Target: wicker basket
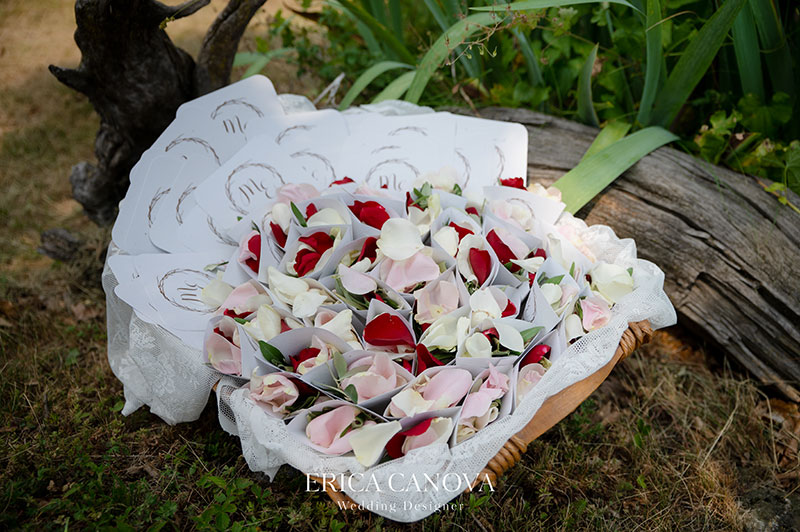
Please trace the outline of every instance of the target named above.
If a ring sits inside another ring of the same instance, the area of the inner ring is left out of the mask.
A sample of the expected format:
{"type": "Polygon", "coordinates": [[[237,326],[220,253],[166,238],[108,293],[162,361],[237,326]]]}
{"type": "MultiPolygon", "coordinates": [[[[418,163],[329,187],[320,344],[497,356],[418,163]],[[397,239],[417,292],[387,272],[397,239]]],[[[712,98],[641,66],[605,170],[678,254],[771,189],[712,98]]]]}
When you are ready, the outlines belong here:
{"type": "MultiPolygon", "coordinates": [[[[607,377],[615,365],[632,353],[639,347],[649,342],[653,332],[649,322],[646,320],[629,324],[629,328],[623,333],[618,347],[611,361],[592,375],[568,387],[545,401],[528,424],[520,431],[509,439],[478,475],[472,487],[487,479],[493,484],[506,471],[519,462],[531,442],[555,425],[580,405],[607,377]]],[[[353,509],[357,507],[356,503],[340,490],[334,481],[311,477],[323,486],[331,499],[342,509],[353,509]]]]}

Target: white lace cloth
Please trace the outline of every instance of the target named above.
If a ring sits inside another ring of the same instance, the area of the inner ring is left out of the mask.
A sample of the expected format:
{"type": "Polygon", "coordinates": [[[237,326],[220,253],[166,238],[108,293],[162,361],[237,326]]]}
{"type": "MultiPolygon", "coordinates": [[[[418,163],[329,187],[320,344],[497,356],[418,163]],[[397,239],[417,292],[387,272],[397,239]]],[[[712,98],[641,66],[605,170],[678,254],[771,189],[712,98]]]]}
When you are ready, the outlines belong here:
{"type": "MultiPolygon", "coordinates": [[[[288,464],[310,475],[342,478],[341,474],[354,473],[344,484],[344,492],[357,503],[374,512],[395,521],[411,522],[423,519],[460,494],[511,436],[523,428],[547,398],[594,373],[610,361],[629,322],[647,319],[655,329],[675,324],[675,311],[663,290],[664,273],[649,261],[636,259],[635,244],[631,239],[620,239],[606,226],[589,226],[565,213],[558,224],[572,224],[598,259],[633,267],[636,289],[615,306],[609,325],[588,334],[569,347],[512,413],[466,441],[452,448],[443,443],[418,449],[399,459],[366,470],[352,457],[327,456],[297,443],[289,433],[283,421],[268,416],[249,399],[247,390],[240,388],[236,380],[219,374],[204,364],[202,353],[187,346],[167,330],[143,321],[113,293],[117,282],[107,263],[103,273],[103,285],[106,293],[109,361],[112,370],[124,385],[125,403],[123,414],[128,415],[144,405],[169,424],[196,420],[205,406],[214,385],[218,380],[217,397],[220,423],[224,430],[240,438],[244,457],[251,469],[273,477],[281,465],[288,464]]],[[[431,111],[399,102],[369,106],[369,111],[390,114],[408,114],[431,111]]],[[[287,113],[314,109],[307,99],[291,95],[281,95],[287,113]]],[[[120,252],[113,243],[109,247],[108,257],[120,252]]]]}

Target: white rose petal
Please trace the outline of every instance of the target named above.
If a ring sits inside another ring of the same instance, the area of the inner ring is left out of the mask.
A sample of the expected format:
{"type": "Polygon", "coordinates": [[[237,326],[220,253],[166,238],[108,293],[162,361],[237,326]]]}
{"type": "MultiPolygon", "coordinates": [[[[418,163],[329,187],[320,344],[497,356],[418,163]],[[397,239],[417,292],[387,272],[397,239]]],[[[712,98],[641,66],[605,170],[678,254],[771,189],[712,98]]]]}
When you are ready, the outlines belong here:
{"type": "Polygon", "coordinates": [[[614,264],[604,263],[601,262],[595,265],[591,272],[592,283],[591,288],[612,305],[625,296],[633,291],[634,285],[633,278],[626,269],[614,264]]]}
{"type": "Polygon", "coordinates": [[[350,436],[349,440],[356,458],[361,465],[368,467],[378,461],[386,445],[393,436],[402,430],[401,425],[399,421],[392,421],[388,423],[380,423],[373,425],[362,427],[353,431],[350,436]]]}
{"type": "Polygon", "coordinates": [[[248,334],[257,340],[267,341],[281,333],[281,316],[271,307],[267,305],[261,305],[258,310],[255,319],[243,324],[244,329],[248,332],[248,334]]]}
{"type": "Polygon", "coordinates": [[[415,181],[413,186],[416,188],[420,188],[426,183],[430,183],[433,188],[450,192],[452,191],[457,181],[457,170],[449,166],[445,166],[434,172],[429,172],[425,173],[415,181]]]}
{"type": "MultiPolygon", "coordinates": [[[[420,413],[428,412],[433,405],[434,401],[425,400],[419,392],[411,388],[407,388],[392,398],[390,406],[390,413],[400,414],[400,412],[391,408],[394,407],[400,410],[406,417],[410,417],[420,413]]],[[[393,416],[397,418],[402,416],[393,416]]]]}
{"type": "Polygon", "coordinates": [[[437,348],[449,351],[458,345],[456,321],[452,316],[445,316],[435,321],[425,332],[425,337],[421,340],[428,349],[432,349],[437,348]]]}
{"type": "Polygon", "coordinates": [[[324,304],[328,299],[327,295],[317,289],[311,289],[296,296],[292,303],[292,312],[296,318],[304,318],[313,316],[317,311],[320,305],[324,304]]]}
{"type": "Polygon", "coordinates": [[[580,317],[576,314],[573,313],[565,319],[565,331],[567,342],[580,337],[584,335],[584,331],[580,317]]]}
{"type": "Polygon", "coordinates": [[[562,290],[560,286],[555,284],[550,283],[546,283],[540,287],[543,294],[548,303],[552,306],[557,306],[560,304],[562,295],[562,290]]]}
{"type": "Polygon", "coordinates": [[[384,224],[381,230],[381,235],[377,242],[377,246],[384,255],[396,261],[400,261],[408,259],[424,247],[422,241],[418,228],[411,221],[401,218],[390,218],[384,224]]]}
{"type": "Polygon", "coordinates": [[[289,205],[282,203],[275,203],[272,208],[271,215],[273,222],[280,226],[284,233],[288,232],[292,217],[292,214],[289,205]]]}
{"type": "Polygon", "coordinates": [[[324,208],[318,211],[306,220],[307,227],[325,226],[328,225],[341,225],[347,223],[335,209],[327,207],[329,208],[324,208]]]}
{"type": "Polygon", "coordinates": [[[444,226],[437,231],[432,237],[433,241],[437,243],[445,252],[454,257],[458,250],[458,232],[452,227],[448,226],[444,226]]]}
{"type": "Polygon", "coordinates": [[[491,357],[492,349],[491,343],[487,337],[481,332],[475,332],[466,339],[464,346],[466,352],[466,356],[474,358],[487,358],[491,357]]]}
{"type": "Polygon", "coordinates": [[[495,319],[500,317],[503,309],[500,308],[496,299],[489,288],[476,290],[470,297],[469,303],[471,308],[471,325],[474,327],[479,326],[485,319],[495,319]]]}
{"type": "Polygon", "coordinates": [[[519,331],[511,325],[495,320],[493,323],[494,328],[497,329],[499,336],[499,343],[503,346],[512,351],[519,352],[523,351],[524,347],[524,341],[519,331]]]}
{"type": "Polygon", "coordinates": [[[216,308],[220,307],[234,289],[231,285],[219,279],[215,278],[201,290],[200,298],[203,303],[212,308],[216,308]]]}
{"type": "Polygon", "coordinates": [[[524,269],[527,272],[536,274],[543,263],[545,259],[542,257],[534,257],[526,259],[521,260],[515,259],[511,259],[512,263],[517,265],[524,269]]]}
{"type": "Polygon", "coordinates": [[[268,284],[272,292],[283,302],[290,305],[298,295],[309,290],[309,286],[304,280],[289,276],[282,273],[271,265],[268,269],[268,284]]]}

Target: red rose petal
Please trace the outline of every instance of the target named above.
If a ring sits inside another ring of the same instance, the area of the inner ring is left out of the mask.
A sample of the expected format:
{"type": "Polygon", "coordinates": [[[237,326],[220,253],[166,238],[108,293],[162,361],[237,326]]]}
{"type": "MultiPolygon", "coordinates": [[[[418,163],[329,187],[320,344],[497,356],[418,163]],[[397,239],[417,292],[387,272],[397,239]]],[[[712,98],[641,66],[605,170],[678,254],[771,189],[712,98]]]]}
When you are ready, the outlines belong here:
{"type": "Polygon", "coordinates": [[[488,339],[491,340],[492,338],[499,339],[499,334],[496,328],[493,327],[480,332],[488,339]]]}
{"type": "Polygon", "coordinates": [[[468,214],[472,214],[472,215],[480,217],[480,213],[478,211],[476,207],[472,206],[471,207],[467,207],[465,210],[468,214]]]}
{"type": "Polygon", "coordinates": [[[278,244],[282,248],[286,246],[287,235],[283,231],[281,227],[273,222],[269,223],[273,236],[278,244]]]}
{"type": "Polygon", "coordinates": [[[297,387],[299,395],[298,400],[295,401],[296,404],[301,404],[303,399],[308,396],[318,395],[319,393],[317,390],[301,380],[301,379],[294,377],[287,377],[297,387]]]}
{"type": "Polygon", "coordinates": [[[302,249],[297,252],[294,264],[294,270],[299,277],[302,277],[313,271],[321,257],[321,254],[313,250],[307,249],[302,249]]]}
{"type": "Polygon", "coordinates": [[[400,434],[395,434],[387,443],[385,447],[388,456],[393,459],[399,458],[403,456],[402,450],[402,446],[405,440],[405,436],[401,436],[400,434]]]}
{"type": "Polygon", "coordinates": [[[381,229],[383,225],[390,217],[389,213],[385,209],[384,207],[372,201],[376,205],[365,206],[361,211],[360,220],[366,224],[377,229],[381,229]]]}
{"type": "Polygon", "coordinates": [[[261,234],[256,234],[248,240],[247,245],[248,250],[256,256],[255,260],[251,258],[245,260],[245,264],[252,270],[257,273],[259,269],[260,256],[261,248],[261,234]]]}
{"type": "Polygon", "coordinates": [[[542,358],[550,356],[551,349],[549,345],[543,344],[539,344],[532,349],[523,359],[520,364],[520,367],[523,367],[529,364],[536,363],[540,362],[542,358]]]}
{"type": "Polygon", "coordinates": [[[297,370],[300,364],[306,360],[316,357],[320,353],[320,349],[311,347],[303,349],[294,356],[290,358],[294,371],[298,371],[297,370]]]}
{"type": "Polygon", "coordinates": [[[370,226],[380,229],[385,221],[391,217],[383,206],[379,203],[375,201],[369,201],[363,202],[356,200],[353,205],[347,206],[357,219],[370,226]]]}
{"type": "Polygon", "coordinates": [[[313,234],[298,238],[299,242],[308,246],[318,253],[322,254],[333,246],[334,240],[328,233],[320,231],[313,234]]]}
{"type": "Polygon", "coordinates": [[[474,235],[473,231],[467,228],[458,225],[453,222],[448,223],[449,227],[454,228],[458,235],[459,243],[465,236],[470,235],[474,235]]]}
{"type": "Polygon", "coordinates": [[[343,185],[349,183],[354,183],[354,180],[346,176],[341,179],[333,181],[330,186],[337,185],[343,185]]]}
{"type": "Polygon", "coordinates": [[[392,458],[399,458],[403,456],[402,447],[405,441],[406,437],[413,436],[417,436],[422,434],[428,430],[434,418],[432,417],[419,423],[413,427],[407,430],[394,435],[389,441],[386,446],[387,454],[392,458]]]}
{"type": "Polygon", "coordinates": [[[513,302],[509,299],[505,308],[502,313],[501,317],[507,317],[511,316],[514,317],[516,316],[518,312],[516,307],[513,302]]]}
{"type": "Polygon", "coordinates": [[[405,431],[399,433],[399,435],[406,436],[418,436],[422,434],[427,431],[431,424],[434,418],[433,417],[427,419],[423,421],[411,428],[405,431]]]}
{"type": "Polygon", "coordinates": [[[250,311],[246,311],[242,313],[237,313],[232,309],[226,309],[223,311],[223,315],[228,316],[232,318],[236,318],[243,319],[249,316],[249,315],[253,313],[250,311]]]}
{"type": "Polygon", "coordinates": [[[545,250],[541,248],[537,248],[534,253],[533,256],[534,258],[539,257],[541,257],[545,259],[547,258],[547,255],[545,250]]]}
{"type": "Polygon", "coordinates": [[[516,188],[520,189],[525,190],[524,181],[522,177],[515,177],[513,178],[500,179],[501,186],[504,186],[516,188]]]}
{"type": "Polygon", "coordinates": [[[419,343],[416,348],[417,358],[417,370],[416,374],[418,375],[426,369],[433,367],[445,365],[432,355],[424,344],[419,343]]]}
{"type": "Polygon", "coordinates": [[[289,331],[291,329],[284,319],[281,319],[281,333],[289,331]]]}
{"type": "Polygon", "coordinates": [[[475,248],[470,248],[469,251],[468,259],[473,272],[477,278],[478,286],[482,286],[488,277],[491,271],[491,258],[488,250],[484,250],[475,248]]]}
{"type": "Polygon", "coordinates": [[[403,319],[387,312],[385,312],[372,319],[364,328],[363,337],[366,342],[375,346],[393,346],[404,344],[414,348],[415,344],[412,335],[403,319]]]}
{"type": "Polygon", "coordinates": [[[363,245],[360,253],[358,257],[357,261],[361,261],[362,259],[367,258],[372,262],[376,261],[377,255],[377,237],[367,237],[363,245]]]}
{"type": "Polygon", "coordinates": [[[505,265],[511,263],[511,265],[508,269],[512,272],[516,272],[520,270],[520,266],[512,263],[511,260],[516,258],[513,252],[501,239],[495,230],[493,228],[486,236],[487,241],[495,252],[501,264],[505,265]]]}
{"type": "Polygon", "coordinates": [[[212,331],[216,334],[222,337],[228,341],[229,343],[233,344],[233,340],[231,336],[229,336],[225,335],[219,327],[217,327],[212,331]]]}
{"type": "Polygon", "coordinates": [[[306,208],[306,219],[310,218],[312,216],[318,212],[318,210],[314,204],[310,202],[306,208]]]}

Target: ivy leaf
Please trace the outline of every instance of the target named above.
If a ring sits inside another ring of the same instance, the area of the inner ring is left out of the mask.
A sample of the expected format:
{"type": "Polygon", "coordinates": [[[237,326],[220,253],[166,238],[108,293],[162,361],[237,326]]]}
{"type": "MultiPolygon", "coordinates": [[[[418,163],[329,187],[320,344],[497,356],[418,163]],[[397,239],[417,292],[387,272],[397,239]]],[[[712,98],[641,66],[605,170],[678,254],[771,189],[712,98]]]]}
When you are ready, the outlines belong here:
{"type": "Polygon", "coordinates": [[[297,206],[292,202],[290,202],[290,206],[293,213],[297,219],[299,224],[303,227],[307,227],[307,223],[305,218],[302,214],[297,206]]]}
{"type": "Polygon", "coordinates": [[[251,225],[252,229],[260,234],[260,229],[256,223],[255,222],[251,222],[251,225]]]}
{"type": "Polygon", "coordinates": [[[461,196],[463,191],[462,190],[462,189],[458,183],[456,183],[453,188],[452,191],[453,194],[461,196]]]}
{"type": "Polygon", "coordinates": [[[626,271],[628,272],[631,277],[633,273],[633,269],[632,267],[628,267],[626,271]]]}
{"type": "Polygon", "coordinates": [[[246,319],[235,317],[234,316],[233,320],[240,324],[244,324],[248,323],[246,319]]]}

